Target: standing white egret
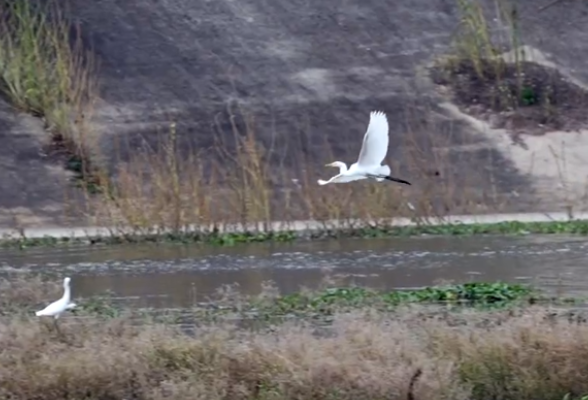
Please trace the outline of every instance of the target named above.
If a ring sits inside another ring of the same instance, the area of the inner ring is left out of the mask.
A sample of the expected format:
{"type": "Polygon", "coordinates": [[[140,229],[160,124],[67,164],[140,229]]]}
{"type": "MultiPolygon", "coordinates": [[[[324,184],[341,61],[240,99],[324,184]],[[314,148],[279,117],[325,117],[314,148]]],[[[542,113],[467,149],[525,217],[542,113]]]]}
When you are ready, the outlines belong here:
{"type": "Polygon", "coordinates": [[[58,300],[50,304],[42,310],[36,312],[36,316],[50,316],[54,317],[54,324],[57,330],[57,320],[62,313],[67,310],[73,308],[77,305],[70,301],[71,297],[70,282],[70,278],[66,277],[63,282],[64,292],[62,297],[58,300]]]}
{"type": "Polygon", "coordinates": [[[319,179],[317,184],[322,185],[330,183],[343,183],[358,180],[372,178],[378,181],[388,180],[405,184],[412,185],[408,181],[390,176],[391,171],[389,165],[381,165],[387,154],[389,141],[389,128],[386,116],[382,111],[372,111],[370,114],[370,120],[364,138],[358,161],[347,168],[346,164],[340,161],[336,161],[326,165],[326,166],[339,168],[339,174],[326,181],[319,179]]]}

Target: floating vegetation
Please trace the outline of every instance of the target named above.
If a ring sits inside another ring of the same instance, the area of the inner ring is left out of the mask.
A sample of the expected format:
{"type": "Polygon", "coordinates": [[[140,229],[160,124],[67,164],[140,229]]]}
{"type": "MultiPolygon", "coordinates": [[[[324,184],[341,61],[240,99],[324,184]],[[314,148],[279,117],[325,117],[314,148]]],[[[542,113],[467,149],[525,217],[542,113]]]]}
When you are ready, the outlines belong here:
{"type": "Polygon", "coordinates": [[[537,293],[530,286],[497,282],[493,283],[475,282],[461,284],[427,287],[419,289],[407,290],[379,291],[367,288],[357,287],[328,288],[318,291],[303,291],[271,298],[257,297],[238,301],[237,304],[227,304],[222,307],[215,307],[211,314],[223,312],[231,313],[236,311],[246,315],[257,315],[266,318],[294,315],[299,316],[307,316],[330,315],[336,312],[347,312],[360,309],[369,309],[381,311],[392,311],[399,305],[415,304],[448,305],[474,307],[498,307],[534,299],[537,293]]]}

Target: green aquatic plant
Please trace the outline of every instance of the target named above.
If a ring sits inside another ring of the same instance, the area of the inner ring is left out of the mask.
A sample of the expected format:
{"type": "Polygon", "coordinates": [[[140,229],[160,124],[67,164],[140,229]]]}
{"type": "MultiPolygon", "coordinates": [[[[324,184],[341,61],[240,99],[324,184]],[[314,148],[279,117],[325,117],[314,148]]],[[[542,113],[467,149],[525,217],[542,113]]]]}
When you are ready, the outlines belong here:
{"type": "Polygon", "coordinates": [[[196,243],[219,246],[229,246],[246,243],[269,242],[290,242],[296,240],[354,237],[365,238],[406,237],[427,235],[448,236],[501,235],[548,234],[565,234],[588,235],[588,220],[572,220],[564,221],[527,222],[513,221],[496,223],[452,224],[422,224],[410,226],[386,226],[336,230],[320,229],[309,231],[293,231],[289,230],[277,231],[221,233],[217,231],[207,232],[193,231],[172,233],[150,234],[120,234],[114,233],[107,236],[98,236],[78,237],[74,238],[45,236],[40,238],[28,238],[24,236],[16,238],[0,238],[0,247],[25,249],[31,247],[50,247],[64,245],[101,245],[143,243],[188,244],[196,243]]]}
{"type": "Polygon", "coordinates": [[[569,393],[567,393],[563,398],[562,400],[588,400],[588,395],[574,396],[573,396],[569,393]]]}
{"type": "Polygon", "coordinates": [[[428,305],[446,310],[463,310],[467,308],[475,308],[481,311],[511,306],[532,304],[544,301],[554,302],[558,300],[544,298],[530,286],[500,282],[471,282],[461,284],[426,287],[412,290],[402,289],[387,291],[380,291],[363,287],[330,287],[315,291],[300,291],[288,294],[268,296],[264,295],[247,297],[231,296],[226,300],[224,295],[219,298],[195,306],[192,311],[200,318],[211,320],[228,317],[262,320],[278,320],[284,317],[311,318],[321,318],[343,312],[366,311],[395,312],[399,306],[415,304],[428,305]]]}
{"type": "Polygon", "coordinates": [[[78,306],[73,311],[74,314],[86,314],[104,317],[115,318],[121,316],[121,308],[116,306],[112,299],[113,292],[107,291],[99,296],[93,296],[85,299],[77,300],[78,306]]]}
{"type": "Polygon", "coordinates": [[[481,223],[467,224],[463,223],[451,224],[443,224],[387,227],[362,229],[361,236],[368,237],[401,236],[436,235],[449,236],[465,236],[499,234],[515,235],[532,234],[579,234],[584,235],[588,234],[588,221],[582,220],[572,220],[568,221],[552,221],[530,222],[512,221],[493,223],[481,223]]]}
{"type": "Polygon", "coordinates": [[[330,288],[316,292],[299,292],[282,296],[267,302],[251,302],[249,306],[263,313],[270,314],[310,313],[329,314],[336,310],[374,307],[380,309],[389,309],[402,304],[409,304],[418,303],[487,306],[505,305],[531,296],[535,292],[529,286],[499,282],[492,283],[476,282],[462,284],[427,287],[419,289],[409,290],[378,291],[362,287],[330,288]]]}
{"type": "MultiPolygon", "coordinates": [[[[182,317],[180,314],[190,311],[192,317],[210,319],[232,315],[241,318],[265,319],[290,315],[300,317],[310,317],[357,310],[366,310],[393,311],[399,305],[417,304],[446,305],[469,307],[500,307],[513,304],[527,304],[545,300],[536,290],[529,286],[502,282],[470,282],[461,284],[452,284],[419,288],[410,290],[404,289],[381,291],[364,287],[326,287],[320,290],[303,290],[287,294],[276,294],[274,290],[264,290],[260,295],[244,296],[238,292],[222,290],[217,297],[194,305],[191,309],[157,310],[131,307],[115,300],[112,293],[108,291],[95,296],[85,298],[75,297],[76,307],[71,313],[80,316],[96,316],[114,318],[129,312],[140,319],[147,316],[175,320],[182,317]]],[[[0,299],[4,314],[28,314],[48,298],[54,298],[56,293],[60,293],[60,287],[52,281],[45,281],[37,276],[24,277],[20,276],[13,281],[5,279],[0,281],[2,292],[0,299]]]]}

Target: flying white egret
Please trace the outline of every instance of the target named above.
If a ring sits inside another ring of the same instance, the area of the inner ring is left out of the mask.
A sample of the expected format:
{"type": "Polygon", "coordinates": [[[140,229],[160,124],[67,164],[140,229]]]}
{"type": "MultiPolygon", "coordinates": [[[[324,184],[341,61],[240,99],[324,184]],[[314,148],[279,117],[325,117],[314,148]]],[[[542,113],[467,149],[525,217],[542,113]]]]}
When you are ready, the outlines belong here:
{"type": "Polygon", "coordinates": [[[330,183],[343,183],[358,180],[372,178],[378,181],[388,180],[405,184],[412,185],[408,181],[390,176],[391,171],[389,165],[381,165],[386,156],[388,150],[389,138],[388,134],[389,128],[386,116],[382,111],[372,111],[370,114],[370,120],[364,138],[358,161],[347,168],[346,164],[340,161],[336,161],[326,165],[326,166],[339,168],[339,174],[326,181],[321,179],[317,180],[319,185],[324,185],[330,183]]]}
{"type": "Polygon", "coordinates": [[[70,302],[71,297],[70,282],[70,278],[66,277],[63,282],[64,292],[62,297],[58,300],[50,304],[42,310],[36,312],[36,316],[50,316],[54,317],[54,324],[57,329],[57,320],[62,313],[67,310],[76,307],[76,303],[70,302]]]}

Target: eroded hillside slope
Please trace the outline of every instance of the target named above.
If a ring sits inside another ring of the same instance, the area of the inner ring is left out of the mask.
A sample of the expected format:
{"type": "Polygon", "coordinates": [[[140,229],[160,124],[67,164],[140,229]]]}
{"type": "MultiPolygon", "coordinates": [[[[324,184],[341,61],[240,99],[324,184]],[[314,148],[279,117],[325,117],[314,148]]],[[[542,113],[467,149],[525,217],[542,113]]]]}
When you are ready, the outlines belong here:
{"type": "MultiPolygon", "coordinates": [[[[357,155],[370,110],[383,109],[389,116],[391,136],[390,161],[397,173],[416,183],[401,195],[418,204],[423,195],[437,199],[426,206],[440,213],[504,210],[517,211],[562,209],[567,198],[537,183],[553,172],[554,161],[544,160],[546,170],[529,170],[516,160],[552,157],[553,140],[536,135],[531,149],[513,151],[508,130],[493,132],[442,105],[451,99],[427,79],[427,66],[437,58],[451,52],[461,13],[456,0],[370,0],[333,3],[304,1],[232,0],[126,1],[105,0],[88,3],[72,2],[69,16],[80,22],[85,42],[100,59],[101,100],[94,119],[111,172],[145,146],[155,148],[173,120],[177,123],[178,147],[182,155],[198,154],[207,169],[220,148],[233,150],[235,133],[242,137],[249,131],[261,145],[274,169],[290,170],[287,181],[271,170],[267,177],[281,191],[287,190],[287,182],[312,172],[327,177],[332,171],[319,168],[332,158],[352,162],[357,155]],[[466,188],[471,199],[463,201],[466,188]],[[438,169],[441,179],[430,174],[438,169]]],[[[588,82],[588,5],[584,2],[563,2],[544,9],[536,0],[522,0],[515,2],[521,42],[536,49],[563,72],[581,82],[588,82]]],[[[588,171],[588,153],[581,153],[584,138],[567,146],[567,159],[575,159],[575,164],[574,179],[562,178],[577,198],[588,171]]],[[[513,26],[497,17],[495,0],[482,1],[497,44],[507,44],[513,26]]],[[[31,198],[24,195],[21,205],[41,214],[45,212],[31,198]]],[[[8,158],[18,159],[20,150],[7,145],[0,150],[8,158]]],[[[15,206],[2,195],[0,203],[6,210],[15,206]]],[[[47,196],[56,206],[60,206],[56,196],[47,196]]],[[[7,144],[18,139],[6,134],[7,144]]],[[[5,194],[10,182],[1,182],[5,194]]]]}

